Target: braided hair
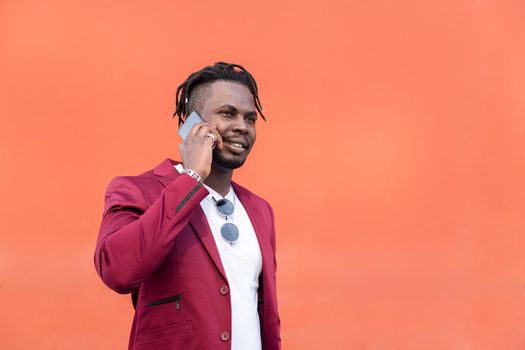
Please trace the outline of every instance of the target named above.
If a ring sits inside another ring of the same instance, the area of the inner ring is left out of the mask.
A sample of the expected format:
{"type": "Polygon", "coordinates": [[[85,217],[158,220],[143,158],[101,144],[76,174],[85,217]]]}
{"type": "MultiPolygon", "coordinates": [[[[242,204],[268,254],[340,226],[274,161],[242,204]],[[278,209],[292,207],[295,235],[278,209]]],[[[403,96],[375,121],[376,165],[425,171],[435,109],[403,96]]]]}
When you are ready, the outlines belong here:
{"type": "Polygon", "coordinates": [[[186,117],[189,113],[188,104],[192,91],[198,86],[204,84],[210,84],[218,80],[223,80],[237,82],[246,86],[250,91],[253,96],[255,105],[258,112],[261,116],[263,120],[266,120],[262,112],[262,106],[259,99],[257,85],[255,80],[251,74],[243,67],[239,65],[222,62],[218,62],[211,66],[207,66],[200,70],[191,74],[176,90],[176,109],[172,117],[178,116],[178,122],[179,126],[183,123],[186,117]]]}

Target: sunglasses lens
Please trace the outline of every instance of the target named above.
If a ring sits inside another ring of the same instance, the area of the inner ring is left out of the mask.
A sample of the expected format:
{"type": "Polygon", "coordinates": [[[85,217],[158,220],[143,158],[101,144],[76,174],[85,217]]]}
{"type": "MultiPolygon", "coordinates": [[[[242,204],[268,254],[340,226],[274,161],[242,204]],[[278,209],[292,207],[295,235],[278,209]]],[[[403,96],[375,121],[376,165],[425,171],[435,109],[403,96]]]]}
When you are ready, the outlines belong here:
{"type": "Polygon", "coordinates": [[[233,214],[234,210],[234,206],[233,206],[232,202],[226,199],[221,199],[216,202],[216,207],[219,213],[225,216],[229,216],[233,214]]]}
{"type": "Polygon", "coordinates": [[[232,243],[236,241],[239,237],[239,231],[236,225],[235,225],[231,223],[225,223],[221,228],[221,233],[224,239],[229,242],[232,243]]]}

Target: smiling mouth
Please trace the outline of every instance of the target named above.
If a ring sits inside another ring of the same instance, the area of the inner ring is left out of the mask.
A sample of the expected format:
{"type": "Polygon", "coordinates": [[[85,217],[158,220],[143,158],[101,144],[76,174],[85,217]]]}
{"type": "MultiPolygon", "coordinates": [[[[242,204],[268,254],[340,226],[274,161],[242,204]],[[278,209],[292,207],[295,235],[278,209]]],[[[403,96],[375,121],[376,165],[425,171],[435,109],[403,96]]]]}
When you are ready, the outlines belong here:
{"type": "Polygon", "coordinates": [[[240,150],[246,150],[248,147],[242,144],[237,142],[225,141],[223,142],[231,147],[229,148],[240,150]]]}

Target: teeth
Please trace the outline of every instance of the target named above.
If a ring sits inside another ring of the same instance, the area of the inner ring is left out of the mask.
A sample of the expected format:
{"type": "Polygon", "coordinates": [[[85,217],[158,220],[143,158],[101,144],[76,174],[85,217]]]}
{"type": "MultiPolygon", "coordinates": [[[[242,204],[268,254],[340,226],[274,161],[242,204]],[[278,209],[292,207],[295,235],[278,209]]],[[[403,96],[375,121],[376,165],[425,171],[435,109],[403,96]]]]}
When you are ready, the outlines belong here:
{"type": "Polygon", "coordinates": [[[244,148],[244,146],[238,143],[227,142],[229,143],[229,144],[235,147],[240,148],[244,148]]]}

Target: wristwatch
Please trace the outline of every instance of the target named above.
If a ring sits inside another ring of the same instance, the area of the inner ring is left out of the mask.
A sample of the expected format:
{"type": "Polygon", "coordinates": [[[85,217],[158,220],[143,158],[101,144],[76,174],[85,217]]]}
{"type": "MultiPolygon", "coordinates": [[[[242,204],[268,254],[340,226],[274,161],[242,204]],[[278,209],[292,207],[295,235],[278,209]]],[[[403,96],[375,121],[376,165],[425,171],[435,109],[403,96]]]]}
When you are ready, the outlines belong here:
{"type": "Polygon", "coordinates": [[[187,174],[194,178],[196,180],[200,183],[202,184],[203,182],[203,180],[201,176],[196,172],[191,169],[185,169],[180,173],[185,174],[187,174]]]}

